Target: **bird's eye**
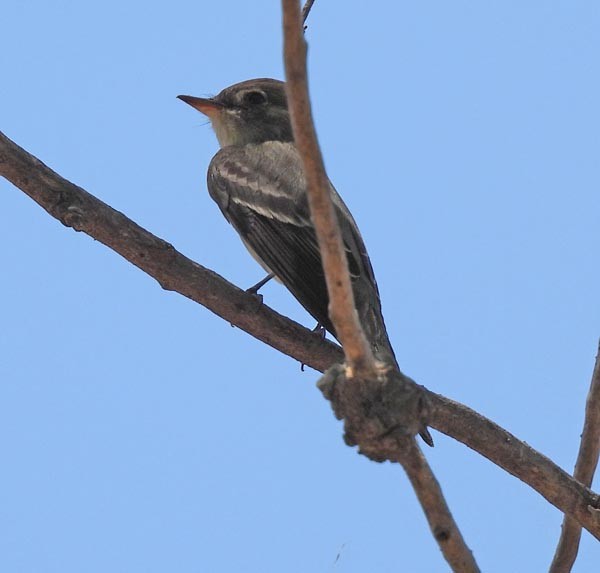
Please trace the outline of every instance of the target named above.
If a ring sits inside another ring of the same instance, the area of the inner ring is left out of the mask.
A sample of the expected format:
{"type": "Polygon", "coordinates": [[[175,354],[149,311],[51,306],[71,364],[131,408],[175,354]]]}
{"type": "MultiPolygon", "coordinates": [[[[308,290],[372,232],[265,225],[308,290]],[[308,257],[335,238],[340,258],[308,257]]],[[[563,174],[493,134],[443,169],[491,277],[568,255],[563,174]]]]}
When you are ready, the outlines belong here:
{"type": "Polygon", "coordinates": [[[244,103],[251,105],[257,105],[265,103],[267,100],[266,95],[261,91],[249,91],[244,94],[243,99],[244,103]]]}

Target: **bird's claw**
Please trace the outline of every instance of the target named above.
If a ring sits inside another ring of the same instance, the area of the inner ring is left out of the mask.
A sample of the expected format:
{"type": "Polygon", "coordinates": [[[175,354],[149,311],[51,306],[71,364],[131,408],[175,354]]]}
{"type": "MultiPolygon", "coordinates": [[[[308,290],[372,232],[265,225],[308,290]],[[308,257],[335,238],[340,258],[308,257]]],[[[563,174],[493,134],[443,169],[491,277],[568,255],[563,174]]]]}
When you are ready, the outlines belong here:
{"type": "Polygon", "coordinates": [[[325,339],[326,335],[326,330],[324,326],[319,323],[317,323],[317,324],[312,330],[312,332],[319,334],[322,339],[325,339]]]}

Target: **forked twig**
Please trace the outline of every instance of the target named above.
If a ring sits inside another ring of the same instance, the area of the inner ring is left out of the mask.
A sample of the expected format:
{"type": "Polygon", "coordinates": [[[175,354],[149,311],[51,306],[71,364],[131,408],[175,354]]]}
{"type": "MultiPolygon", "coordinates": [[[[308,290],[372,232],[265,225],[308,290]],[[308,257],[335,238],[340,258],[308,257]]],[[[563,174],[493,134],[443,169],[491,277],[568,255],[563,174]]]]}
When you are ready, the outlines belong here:
{"type": "MultiPolygon", "coordinates": [[[[600,346],[599,344],[589,391],[586,402],[584,423],[578,455],[573,476],[576,480],[586,486],[591,487],[593,478],[598,462],[600,451],[600,346]]],[[[568,515],[564,515],[561,534],[549,573],[570,573],[577,556],[581,535],[581,525],[568,515]]]]}

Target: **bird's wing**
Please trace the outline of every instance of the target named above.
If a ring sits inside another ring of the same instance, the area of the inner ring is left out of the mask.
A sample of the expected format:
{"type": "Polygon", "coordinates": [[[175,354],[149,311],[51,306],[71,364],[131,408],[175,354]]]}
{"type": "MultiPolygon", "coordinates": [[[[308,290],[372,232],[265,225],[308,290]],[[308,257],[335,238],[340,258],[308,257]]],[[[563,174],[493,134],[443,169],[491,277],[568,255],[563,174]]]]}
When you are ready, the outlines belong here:
{"type": "MultiPolygon", "coordinates": [[[[300,158],[293,143],[267,142],[261,144],[222,148],[213,159],[208,170],[208,187],[211,197],[216,201],[224,215],[237,231],[249,249],[291,292],[312,316],[330,332],[335,333],[328,315],[328,298],[319,249],[309,210],[306,193],[306,185],[300,158]]],[[[365,282],[379,309],[379,298],[371,266],[361,236],[351,215],[332,186],[332,195],[347,252],[350,272],[354,283],[365,282]]]]}

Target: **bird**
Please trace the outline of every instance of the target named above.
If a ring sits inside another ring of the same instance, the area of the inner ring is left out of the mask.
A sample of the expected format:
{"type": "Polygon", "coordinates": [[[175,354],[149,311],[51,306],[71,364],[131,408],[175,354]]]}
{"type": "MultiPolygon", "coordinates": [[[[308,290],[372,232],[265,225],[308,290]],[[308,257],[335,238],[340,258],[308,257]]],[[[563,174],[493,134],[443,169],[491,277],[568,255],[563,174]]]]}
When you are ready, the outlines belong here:
{"type": "MultiPolygon", "coordinates": [[[[295,145],[284,81],[268,78],[259,78],[240,82],[223,89],[217,96],[205,98],[186,95],[176,96],[209,118],[221,148],[210,162],[207,175],[208,192],[251,254],[267,272],[267,276],[250,290],[255,292],[273,276],[284,285],[320,326],[336,337],[336,331],[328,313],[329,300],[321,257],[307,198],[307,186],[301,158],[295,145]]],[[[330,192],[345,249],[357,313],[363,329],[375,355],[382,359],[395,360],[382,313],[379,291],[372,266],[363,240],[354,218],[338,193],[330,182],[330,192]]]]}

